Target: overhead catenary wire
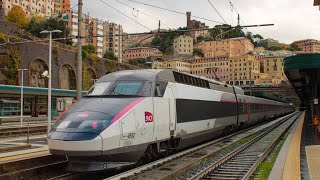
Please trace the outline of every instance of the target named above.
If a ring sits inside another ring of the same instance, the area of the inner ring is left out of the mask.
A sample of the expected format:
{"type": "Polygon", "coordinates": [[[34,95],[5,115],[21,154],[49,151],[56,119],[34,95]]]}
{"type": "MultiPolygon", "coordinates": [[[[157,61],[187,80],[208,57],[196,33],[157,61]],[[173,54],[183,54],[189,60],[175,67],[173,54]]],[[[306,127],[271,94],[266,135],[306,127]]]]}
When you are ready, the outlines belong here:
{"type": "Polygon", "coordinates": [[[109,4],[102,0],[99,0],[99,1],[113,9],[121,14],[125,16],[136,23],[148,30],[151,31],[152,31],[152,30],[141,23],[135,20],[129,16],[119,10],[115,8],[109,4]]]}
{"type": "MultiPolygon", "coordinates": [[[[236,14],[240,15],[239,14],[239,13],[235,7],[234,7],[233,3],[229,0],[226,0],[229,2],[230,6],[234,11],[235,9],[236,14]]],[[[245,27],[245,24],[242,19],[242,17],[240,20],[245,27]]],[[[248,29],[246,28],[245,28],[246,30],[248,29]]]]}
{"type": "Polygon", "coordinates": [[[225,23],[226,25],[227,23],[225,20],[215,7],[211,2],[212,1],[208,0],[209,3],[220,17],[225,23]]]}
{"type": "MultiPolygon", "coordinates": [[[[153,34],[161,34],[176,32],[183,32],[198,31],[198,29],[189,29],[187,30],[173,30],[167,31],[153,32],[135,33],[119,34],[121,35],[116,34],[115,36],[125,36],[130,35],[153,34]]],[[[43,39],[39,40],[33,40],[27,41],[13,42],[0,44],[0,47],[3,46],[19,44],[27,43],[42,42],[49,41],[49,39],[43,39]]],[[[257,27],[272,26],[275,24],[262,24],[258,25],[254,25],[240,26],[240,28],[244,28],[245,26],[246,28],[257,27]]],[[[233,27],[222,27],[206,28],[202,30],[224,29],[235,28],[239,28],[239,26],[235,26],[233,27]]],[[[67,36],[69,37],[58,38],[54,38],[52,39],[53,41],[57,40],[74,39],[78,37],[76,36],[67,36]]],[[[83,36],[80,38],[95,37],[105,37],[108,35],[99,35],[95,36],[83,36]]]]}
{"type": "MultiPolygon", "coordinates": [[[[126,0],[129,1],[133,2],[147,6],[153,7],[159,9],[164,10],[175,13],[183,15],[186,15],[186,13],[177,11],[175,10],[170,9],[157,6],[150,4],[145,3],[134,0],[126,0]]],[[[206,18],[201,17],[193,15],[190,16],[192,17],[208,21],[220,24],[224,24],[224,23],[217,21],[206,18]]]]}
{"type": "Polygon", "coordinates": [[[160,20],[146,13],[145,13],[138,9],[133,7],[126,4],[121,1],[117,0],[114,1],[116,1],[123,5],[136,11],[138,12],[136,13],[140,13],[154,20],[159,21],[160,21],[162,25],[166,26],[167,28],[171,28],[168,26],[164,23],[162,23],[164,22],[160,20]]]}

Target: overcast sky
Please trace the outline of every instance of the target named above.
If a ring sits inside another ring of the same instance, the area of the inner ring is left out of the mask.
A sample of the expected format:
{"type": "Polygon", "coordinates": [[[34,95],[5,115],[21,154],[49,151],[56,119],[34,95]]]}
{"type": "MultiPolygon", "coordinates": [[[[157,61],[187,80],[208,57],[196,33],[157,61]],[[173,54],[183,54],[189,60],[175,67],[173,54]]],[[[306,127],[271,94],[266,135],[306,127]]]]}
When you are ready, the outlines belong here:
{"type": "MultiPolygon", "coordinates": [[[[290,43],[296,40],[311,38],[320,40],[320,13],[319,8],[313,6],[313,0],[230,0],[233,4],[235,9],[239,12],[244,25],[273,23],[276,26],[268,27],[250,28],[249,30],[255,34],[259,33],[265,38],[273,38],[285,43],[290,43]]],[[[109,4],[115,8],[123,12],[130,17],[138,21],[150,29],[157,29],[158,23],[156,20],[152,19],[125,6],[115,0],[83,0],[83,12],[97,18],[122,24],[125,32],[131,33],[140,32],[145,32],[149,31],[113,9],[101,2],[103,1],[109,4]]],[[[202,17],[216,21],[223,22],[223,21],[210,5],[207,0],[135,0],[142,2],[182,12],[191,11],[193,15],[202,17]]],[[[118,0],[144,13],[148,14],[157,19],[160,19],[164,24],[173,29],[186,26],[186,16],[166,11],[124,0],[118,0]]],[[[237,21],[237,16],[234,10],[232,11],[228,0],[210,0],[228,24],[236,25],[237,21]]],[[[209,21],[201,20],[211,27],[218,24],[209,21]]],[[[72,0],[71,8],[75,6],[78,0],[72,0]]],[[[165,25],[161,27],[167,28],[165,25]]]]}

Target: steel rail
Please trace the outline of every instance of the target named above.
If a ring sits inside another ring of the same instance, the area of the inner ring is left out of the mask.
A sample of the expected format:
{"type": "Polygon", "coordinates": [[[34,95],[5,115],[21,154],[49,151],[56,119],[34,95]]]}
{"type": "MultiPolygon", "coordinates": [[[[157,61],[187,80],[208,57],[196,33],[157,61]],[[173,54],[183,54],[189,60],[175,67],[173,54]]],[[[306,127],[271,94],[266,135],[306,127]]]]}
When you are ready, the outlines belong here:
{"type": "MultiPolygon", "coordinates": [[[[120,179],[132,177],[137,176],[153,168],[153,167],[157,167],[169,162],[182,158],[190,154],[194,153],[212,145],[217,144],[229,139],[234,136],[237,135],[241,134],[245,132],[249,132],[249,131],[262,125],[264,124],[259,124],[243,130],[234,133],[229,135],[203,144],[183,151],[172,155],[167,157],[150,163],[130,170],[114,176],[107,178],[108,179],[120,179]]],[[[292,113],[290,114],[280,118],[288,117],[289,119],[297,113],[292,113]]],[[[270,128],[270,127],[271,126],[263,128],[263,129],[270,128]]],[[[216,153],[218,152],[213,152],[216,153]]]]}
{"type": "MultiPolygon", "coordinates": [[[[290,119],[295,117],[296,116],[295,120],[291,123],[285,131],[287,131],[301,114],[302,113],[296,113],[291,116],[286,118],[280,122],[276,124],[272,125],[272,127],[268,127],[268,130],[262,133],[244,144],[237,148],[235,150],[228,154],[217,162],[211,165],[204,170],[196,174],[189,179],[201,179],[206,176],[211,172],[237,155],[247,149],[267,135],[275,130],[274,128],[285,122],[290,119]]],[[[271,150],[273,148],[269,147],[265,153],[259,158],[260,161],[255,163],[245,175],[243,179],[248,179],[258,166],[262,160],[266,157],[271,150]]],[[[282,137],[281,135],[277,140],[282,137]]],[[[274,145],[274,144],[275,143],[271,144],[274,145]]]]}

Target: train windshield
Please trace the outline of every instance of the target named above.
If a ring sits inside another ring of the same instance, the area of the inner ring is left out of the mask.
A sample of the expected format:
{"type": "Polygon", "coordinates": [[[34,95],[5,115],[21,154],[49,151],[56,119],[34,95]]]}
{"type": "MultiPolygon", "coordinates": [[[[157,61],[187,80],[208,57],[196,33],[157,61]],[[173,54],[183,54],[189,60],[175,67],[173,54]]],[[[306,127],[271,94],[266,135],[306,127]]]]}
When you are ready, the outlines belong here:
{"type": "MultiPolygon", "coordinates": [[[[135,96],[142,95],[140,92],[143,86],[144,82],[142,81],[117,81],[113,82],[104,82],[96,83],[89,91],[87,95],[88,96],[109,96],[107,95],[114,96],[121,95],[135,96]]],[[[151,87],[152,86],[148,87],[144,87],[150,89],[151,87]]]]}
{"type": "Polygon", "coordinates": [[[53,129],[65,131],[72,129],[73,129],[73,132],[76,128],[79,131],[83,132],[83,131],[100,133],[103,130],[110,126],[112,120],[114,116],[105,113],[86,111],[82,112],[74,112],[63,115],[61,119],[56,122],[53,126],[53,129]]]}
{"type": "Polygon", "coordinates": [[[116,83],[112,91],[111,90],[111,95],[137,95],[140,88],[142,84],[142,82],[136,81],[118,81],[120,82],[116,82],[116,83]]]}
{"type": "Polygon", "coordinates": [[[110,85],[112,83],[110,82],[102,82],[100,83],[96,83],[89,91],[87,95],[91,96],[98,95],[103,95],[106,91],[110,85]]]}

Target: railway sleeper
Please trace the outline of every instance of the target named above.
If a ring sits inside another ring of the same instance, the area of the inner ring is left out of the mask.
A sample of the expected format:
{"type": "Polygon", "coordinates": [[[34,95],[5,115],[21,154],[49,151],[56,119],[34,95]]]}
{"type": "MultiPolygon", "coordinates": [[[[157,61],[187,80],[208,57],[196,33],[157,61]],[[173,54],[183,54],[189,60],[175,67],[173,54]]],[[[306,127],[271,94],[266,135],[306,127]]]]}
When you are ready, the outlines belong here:
{"type": "Polygon", "coordinates": [[[239,174],[241,175],[237,174],[233,174],[229,173],[228,174],[216,173],[209,173],[211,174],[207,176],[212,177],[218,177],[216,176],[221,177],[231,177],[232,178],[243,177],[243,175],[239,174]]]}
{"type": "Polygon", "coordinates": [[[243,171],[229,171],[228,169],[228,171],[217,169],[219,170],[214,171],[213,174],[228,174],[232,173],[233,174],[243,175],[247,172],[243,171]]]}
{"type": "Polygon", "coordinates": [[[222,172],[220,173],[227,172],[242,173],[244,174],[247,172],[244,170],[234,169],[220,168],[215,171],[216,172],[222,172]]]}

